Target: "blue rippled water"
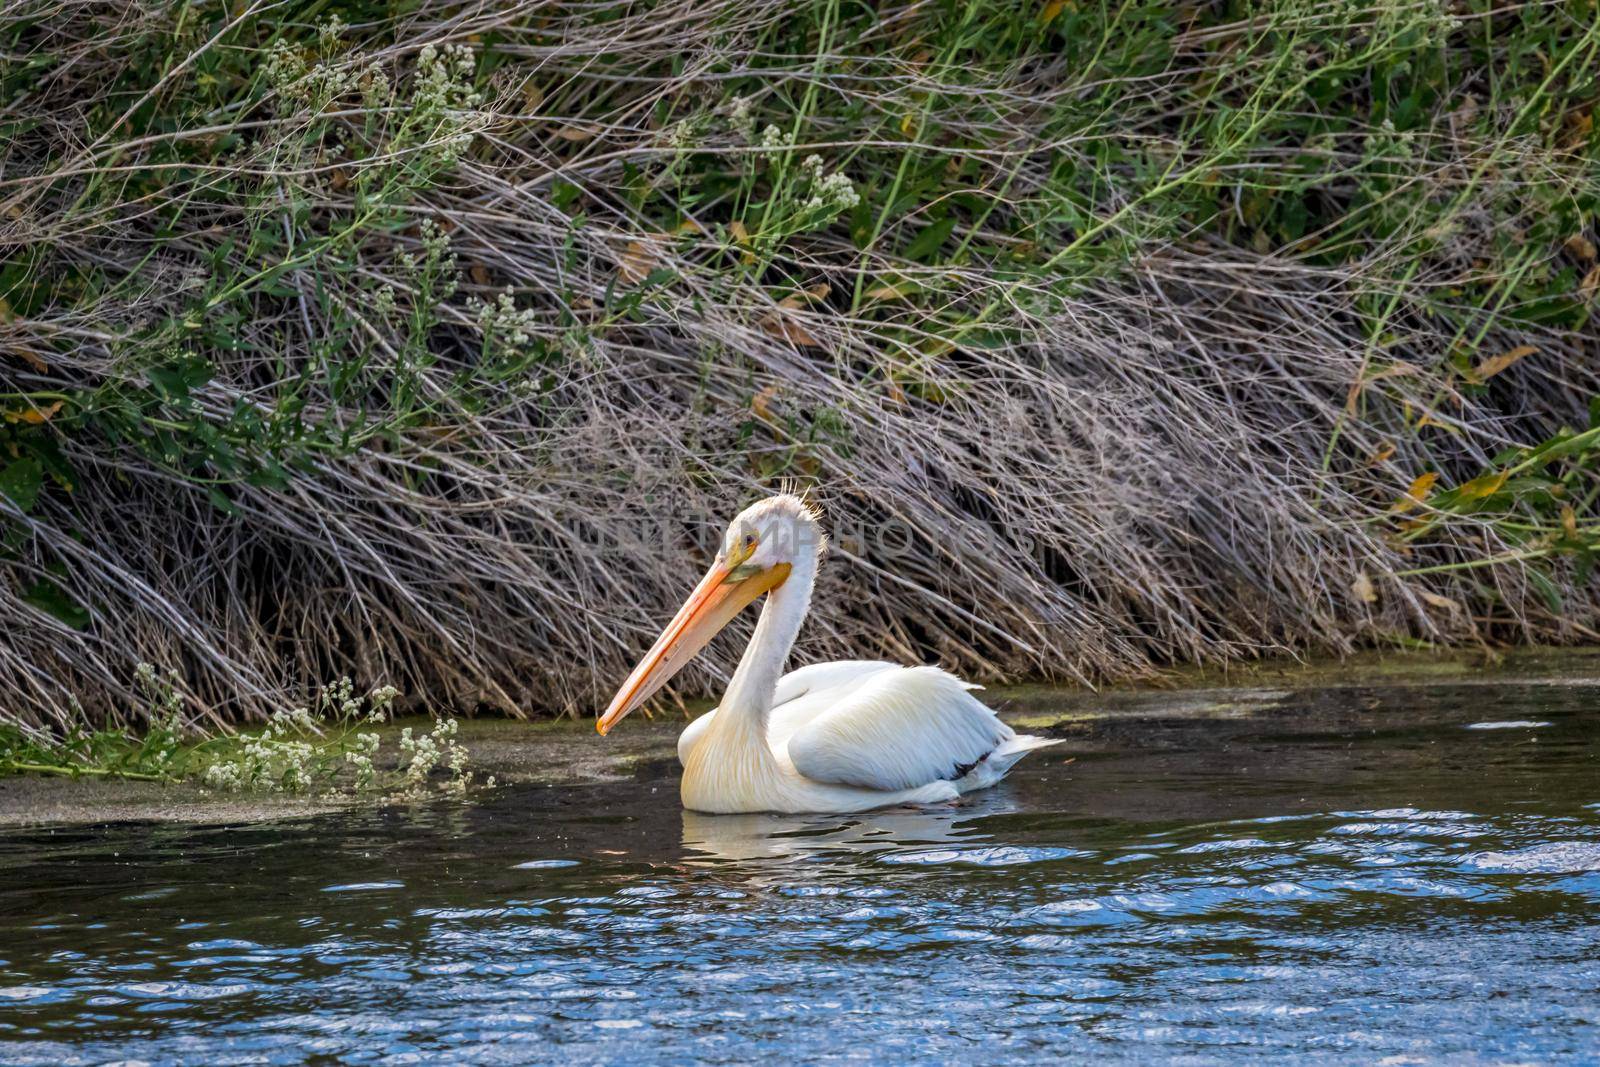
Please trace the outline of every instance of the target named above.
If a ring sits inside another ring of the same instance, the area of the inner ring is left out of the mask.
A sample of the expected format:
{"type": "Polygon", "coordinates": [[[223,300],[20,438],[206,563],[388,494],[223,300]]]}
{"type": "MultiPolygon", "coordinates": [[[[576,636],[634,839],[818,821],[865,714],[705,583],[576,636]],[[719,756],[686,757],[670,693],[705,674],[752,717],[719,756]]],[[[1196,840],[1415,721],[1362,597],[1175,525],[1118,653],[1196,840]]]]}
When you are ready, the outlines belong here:
{"type": "Polygon", "coordinates": [[[1088,726],[998,790],[960,807],[824,818],[708,817],[679,812],[670,776],[586,789],[506,789],[481,805],[369,811],[268,826],[203,828],[135,826],[15,833],[0,843],[0,1061],[9,1063],[192,1062],[756,1062],[1049,1062],[1072,1056],[1114,1061],[1226,1062],[1287,1054],[1303,1061],[1418,1063],[1600,1062],[1600,736],[1590,687],[1338,694],[1293,698],[1251,719],[1088,726]],[[1474,722],[1525,724],[1472,731],[1474,722]]]}

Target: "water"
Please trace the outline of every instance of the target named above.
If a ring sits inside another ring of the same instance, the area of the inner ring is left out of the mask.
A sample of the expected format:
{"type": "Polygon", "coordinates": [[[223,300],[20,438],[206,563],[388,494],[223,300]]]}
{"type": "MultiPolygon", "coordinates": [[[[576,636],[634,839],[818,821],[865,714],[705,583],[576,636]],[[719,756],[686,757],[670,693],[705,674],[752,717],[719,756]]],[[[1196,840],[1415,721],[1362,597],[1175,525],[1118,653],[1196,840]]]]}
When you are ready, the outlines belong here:
{"type": "Polygon", "coordinates": [[[1350,1063],[1600,1061],[1600,689],[1573,684],[1289,694],[1244,717],[1143,718],[1068,730],[1069,742],[965,807],[822,818],[689,816],[679,810],[670,766],[649,766],[635,783],[578,789],[509,788],[482,805],[370,811],[250,828],[123,827],[12,834],[0,844],[0,1061],[49,1064],[119,1060],[210,1062],[686,1062],[1020,1062],[1089,1055],[1101,1060],[1222,1062],[1277,1054],[1350,1063]]]}

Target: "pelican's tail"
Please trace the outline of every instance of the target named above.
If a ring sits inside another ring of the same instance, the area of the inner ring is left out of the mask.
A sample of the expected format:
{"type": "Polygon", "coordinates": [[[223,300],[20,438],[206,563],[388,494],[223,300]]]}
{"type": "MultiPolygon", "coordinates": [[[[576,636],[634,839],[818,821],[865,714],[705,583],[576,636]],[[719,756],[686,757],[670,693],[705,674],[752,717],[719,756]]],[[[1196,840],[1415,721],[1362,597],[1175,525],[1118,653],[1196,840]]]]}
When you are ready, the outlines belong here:
{"type": "Polygon", "coordinates": [[[1030,735],[1014,735],[1004,741],[967,774],[955,783],[962,793],[992,786],[1004,777],[1014,764],[1031,751],[1059,744],[1062,739],[1053,739],[1030,735]]]}

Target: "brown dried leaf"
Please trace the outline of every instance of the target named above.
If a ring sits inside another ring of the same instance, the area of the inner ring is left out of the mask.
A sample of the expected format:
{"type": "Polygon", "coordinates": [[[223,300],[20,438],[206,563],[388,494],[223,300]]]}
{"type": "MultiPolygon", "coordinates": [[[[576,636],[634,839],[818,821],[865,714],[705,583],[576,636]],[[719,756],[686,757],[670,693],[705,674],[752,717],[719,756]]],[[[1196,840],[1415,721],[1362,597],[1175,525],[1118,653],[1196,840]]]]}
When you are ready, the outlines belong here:
{"type": "Polygon", "coordinates": [[[596,136],[599,131],[593,128],[573,125],[567,125],[556,128],[553,134],[559,139],[575,143],[585,142],[596,136]]]}
{"type": "Polygon", "coordinates": [[[1375,603],[1378,599],[1378,594],[1370,577],[1364,572],[1359,572],[1352,584],[1351,590],[1356,599],[1365,603],[1375,603]]]}
{"type": "Polygon", "coordinates": [[[1588,271],[1580,283],[1579,290],[1584,299],[1593,299],[1600,290],[1600,264],[1588,271]]]}
{"type": "Polygon", "coordinates": [[[1482,382],[1502,372],[1520,360],[1537,352],[1536,347],[1529,345],[1520,345],[1508,351],[1481,361],[1473,371],[1475,381],[1482,382]]]}
{"type": "Polygon", "coordinates": [[[645,280],[658,264],[656,249],[647,242],[635,241],[629,243],[620,261],[618,271],[619,276],[624,282],[636,284],[645,280]]]}
{"type": "Polygon", "coordinates": [[[1568,238],[1564,243],[1564,247],[1569,254],[1578,259],[1586,261],[1594,261],[1600,254],[1594,243],[1581,233],[1577,233],[1568,238]]]}
{"type": "Polygon", "coordinates": [[[1419,595],[1422,600],[1431,606],[1454,613],[1461,611],[1461,605],[1457,602],[1441,595],[1426,591],[1419,591],[1419,595]]]}
{"type": "Polygon", "coordinates": [[[779,304],[784,310],[768,314],[761,319],[758,324],[762,330],[770,335],[787,341],[797,346],[822,347],[820,342],[812,335],[789,313],[799,306],[786,300],[779,304]]]}

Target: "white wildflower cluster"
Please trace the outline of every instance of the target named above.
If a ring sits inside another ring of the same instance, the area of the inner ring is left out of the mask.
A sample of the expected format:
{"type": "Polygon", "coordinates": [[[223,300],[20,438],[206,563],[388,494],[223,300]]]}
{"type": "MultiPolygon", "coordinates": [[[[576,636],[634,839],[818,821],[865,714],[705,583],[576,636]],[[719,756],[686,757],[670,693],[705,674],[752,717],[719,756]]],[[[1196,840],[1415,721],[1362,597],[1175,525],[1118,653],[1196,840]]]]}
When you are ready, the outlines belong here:
{"type": "Polygon", "coordinates": [[[441,48],[430,44],[419,52],[416,74],[411,85],[410,108],[402,140],[409,140],[421,147],[423,156],[430,167],[449,167],[471,147],[478,119],[475,110],[482,102],[482,95],[473,87],[477,61],[472,49],[464,45],[446,45],[441,48]]]}
{"type": "Polygon", "coordinates": [[[493,302],[477,302],[477,319],[484,336],[501,347],[524,348],[535,339],[538,326],[538,314],[533,308],[517,308],[512,294],[509,289],[498,294],[493,302]]]}
{"type": "Polygon", "coordinates": [[[272,738],[283,738],[296,733],[320,733],[317,721],[308,707],[301,706],[291,709],[281,709],[273,713],[267,724],[266,735],[272,738]]]}
{"type": "Polygon", "coordinates": [[[759,144],[763,149],[773,150],[793,145],[793,135],[784,133],[775,125],[768,124],[762,132],[759,144]]]}
{"type": "Polygon", "coordinates": [[[205,786],[222,791],[253,789],[270,792],[302,793],[320,784],[332,788],[341,763],[353,772],[352,788],[358,792],[373,787],[378,772],[373,760],[382,745],[378,733],[357,729],[359,725],[386,722],[399,691],[390,685],[375,689],[364,698],[356,695],[350,678],[342,678],[322,690],[313,708],[302,706],[275,711],[260,733],[241,737],[237,748],[210,763],[200,775],[205,786]],[[330,727],[339,731],[330,740],[325,733],[330,727]]]}
{"type": "Polygon", "coordinates": [[[419,225],[421,256],[406,250],[397,255],[398,264],[418,288],[430,290],[435,299],[443,300],[453,296],[459,284],[460,274],[458,259],[451,246],[449,236],[435,220],[426,217],[419,225]]]}
{"type": "Polygon", "coordinates": [[[800,164],[804,193],[803,207],[807,211],[818,211],[832,218],[841,211],[849,211],[861,202],[861,194],[856,193],[856,186],[849,176],[841,171],[827,172],[827,166],[820,155],[809,155],[800,164]]]}
{"type": "Polygon", "coordinates": [[[693,118],[687,118],[674,123],[668,127],[664,134],[662,140],[666,147],[679,151],[683,151],[692,147],[698,142],[699,123],[693,118]]]}
{"type": "Polygon", "coordinates": [[[853,208],[860,202],[860,198],[850,178],[841,172],[826,173],[824,160],[818,155],[812,153],[802,163],[802,174],[810,194],[804,202],[805,210],[827,213],[831,216],[853,208]]]}
{"type": "Polygon", "coordinates": [[[394,686],[382,686],[372,691],[368,696],[369,708],[365,721],[372,724],[383,723],[388,719],[394,702],[400,691],[394,686]]]}
{"type": "Polygon", "coordinates": [[[372,294],[373,306],[379,318],[384,319],[391,319],[396,313],[398,306],[397,292],[392,285],[385,283],[377,288],[372,294]]]}
{"type": "Polygon", "coordinates": [[[166,773],[171,770],[180,748],[184,731],[183,714],[183,698],[179,690],[181,676],[174,670],[169,669],[165,676],[160,675],[154,666],[145,661],[136,665],[135,674],[138,687],[150,702],[147,712],[149,731],[145,746],[147,766],[157,773],[166,773]]]}
{"type": "MultiPolygon", "coordinates": [[[[345,62],[324,60],[313,63],[301,51],[279,38],[268,54],[266,69],[267,82],[277,93],[280,112],[291,112],[300,107],[319,109],[348,92],[359,89],[366,95],[364,84],[375,68],[358,73],[345,62]]],[[[334,52],[346,27],[336,16],[318,29],[320,50],[325,54],[334,52]]]]}
{"type": "Polygon", "coordinates": [[[753,102],[748,96],[738,95],[728,100],[718,109],[720,114],[727,118],[731,127],[742,135],[748,140],[753,132],[755,124],[753,102]]]}
{"type": "MultiPolygon", "coordinates": [[[[447,795],[463,796],[472,785],[473,775],[467,768],[469,753],[457,739],[458,723],[453,719],[436,719],[432,732],[417,734],[408,726],[401,732],[400,748],[410,756],[403,769],[403,781],[397,797],[403,800],[421,800],[431,795],[431,778],[436,769],[443,768],[448,776],[439,784],[439,791],[447,795]]],[[[485,784],[491,788],[496,782],[491,776],[485,784]]]]}
{"type": "Polygon", "coordinates": [[[176,671],[169,669],[165,676],[160,675],[153,665],[147,662],[140,662],[135,669],[135,677],[140,690],[151,703],[148,715],[152,722],[171,722],[181,717],[182,697],[177,690],[182,678],[176,671]]]}
{"type": "Polygon", "coordinates": [[[358,790],[370,789],[376,777],[374,759],[381,745],[380,737],[375,733],[366,731],[356,733],[344,754],[346,764],[354,771],[354,788],[358,790]]]}
{"type": "Polygon", "coordinates": [[[373,111],[388,107],[393,99],[393,87],[387,75],[375,64],[369,64],[362,72],[356,83],[361,93],[363,107],[373,111]]]}
{"type": "Polygon", "coordinates": [[[323,714],[342,720],[352,720],[361,714],[363,701],[354,695],[353,681],[346,675],[323,689],[318,700],[319,711],[323,714]]]}
{"type": "Polygon", "coordinates": [[[239,748],[230,758],[217,760],[206,767],[201,779],[207,786],[223,791],[237,791],[251,788],[265,791],[297,793],[309,789],[320,775],[317,747],[310,742],[285,737],[295,713],[278,712],[267,729],[258,735],[246,736],[239,748]]]}
{"type": "Polygon", "coordinates": [[[337,50],[348,26],[338,14],[334,13],[324,22],[317,27],[317,33],[319,46],[325,53],[337,50]]]}
{"type": "Polygon", "coordinates": [[[481,95],[472,87],[477,64],[475,53],[467,45],[449,44],[440,49],[429,43],[418,54],[417,77],[413,92],[413,107],[426,111],[467,111],[482,103],[481,95]]]}

